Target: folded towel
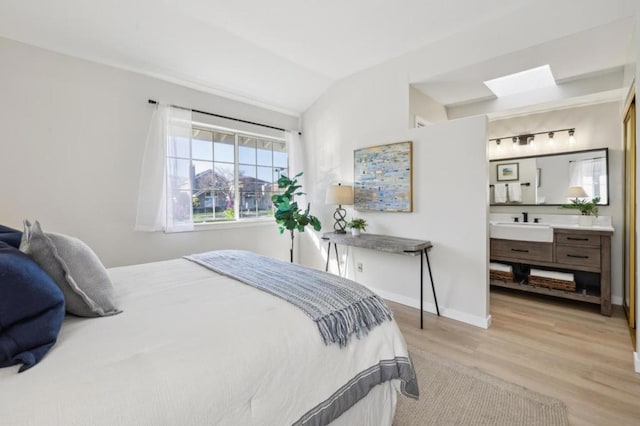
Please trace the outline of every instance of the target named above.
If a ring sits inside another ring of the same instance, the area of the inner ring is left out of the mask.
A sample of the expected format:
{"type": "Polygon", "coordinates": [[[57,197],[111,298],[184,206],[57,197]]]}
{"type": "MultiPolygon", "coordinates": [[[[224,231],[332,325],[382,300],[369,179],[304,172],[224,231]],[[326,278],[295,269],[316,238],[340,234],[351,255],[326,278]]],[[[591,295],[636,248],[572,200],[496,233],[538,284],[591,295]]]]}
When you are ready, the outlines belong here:
{"type": "Polygon", "coordinates": [[[508,189],[509,201],[512,202],[522,202],[522,196],[521,185],[518,183],[513,183],[508,185],[508,189]]]}
{"type": "Polygon", "coordinates": [[[507,185],[505,184],[495,184],[494,187],[494,203],[506,203],[507,201],[507,185]]]}
{"type": "Polygon", "coordinates": [[[553,271],[541,270],[532,268],[530,271],[530,275],[540,277],[573,282],[574,280],[574,273],[568,273],[553,271]]]}
{"type": "Polygon", "coordinates": [[[490,270],[498,271],[503,272],[512,273],[512,266],[510,265],[503,264],[494,262],[490,262],[490,270]]]}

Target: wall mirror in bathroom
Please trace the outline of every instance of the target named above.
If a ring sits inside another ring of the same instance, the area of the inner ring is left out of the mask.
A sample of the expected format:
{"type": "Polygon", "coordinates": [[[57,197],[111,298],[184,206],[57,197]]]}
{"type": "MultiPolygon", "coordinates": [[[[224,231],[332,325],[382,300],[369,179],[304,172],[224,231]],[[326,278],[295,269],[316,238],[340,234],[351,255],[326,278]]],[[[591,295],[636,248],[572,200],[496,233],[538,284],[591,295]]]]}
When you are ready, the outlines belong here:
{"type": "Polygon", "coordinates": [[[556,206],[569,203],[570,199],[575,198],[575,187],[581,187],[587,195],[588,199],[600,197],[599,205],[609,205],[608,166],[608,148],[588,150],[536,155],[523,157],[496,159],[490,161],[490,203],[495,206],[506,205],[547,205],[556,206]],[[505,182],[504,177],[505,170],[510,167],[517,172],[517,180],[509,180],[505,182]],[[569,187],[573,188],[573,197],[569,191],[569,187]],[[508,188],[517,184],[519,188],[508,188]]]}

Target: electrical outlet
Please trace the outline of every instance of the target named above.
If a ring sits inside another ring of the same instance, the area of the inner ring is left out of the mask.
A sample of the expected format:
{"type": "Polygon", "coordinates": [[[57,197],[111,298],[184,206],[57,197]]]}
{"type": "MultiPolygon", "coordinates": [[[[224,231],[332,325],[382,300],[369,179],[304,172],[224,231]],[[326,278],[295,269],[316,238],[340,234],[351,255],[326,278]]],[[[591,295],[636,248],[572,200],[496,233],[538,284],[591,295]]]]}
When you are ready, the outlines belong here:
{"type": "Polygon", "coordinates": [[[363,264],[359,262],[357,264],[357,271],[359,272],[363,272],[363,264]]]}

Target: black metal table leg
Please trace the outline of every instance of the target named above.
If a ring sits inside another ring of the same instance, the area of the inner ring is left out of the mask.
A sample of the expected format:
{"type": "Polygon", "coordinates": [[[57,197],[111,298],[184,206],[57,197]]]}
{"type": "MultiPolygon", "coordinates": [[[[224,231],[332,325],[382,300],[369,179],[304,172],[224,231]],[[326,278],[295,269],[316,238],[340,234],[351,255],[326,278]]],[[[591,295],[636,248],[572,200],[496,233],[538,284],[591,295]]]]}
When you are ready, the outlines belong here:
{"type": "Polygon", "coordinates": [[[336,256],[336,260],[339,274],[339,276],[341,276],[340,263],[340,262],[338,254],[337,245],[338,244],[334,243],[334,247],[336,256]]]}
{"type": "Polygon", "coordinates": [[[420,268],[420,329],[423,329],[423,279],[424,271],[423,273],[424,264],[422,255],[421,251],[420,258],[420,263],[421,261],[420,268]]]}
{"type": "Polygon", "coordinates": [[[329,260],[330,256],[330,252],[331,242],[328,243],[327,254],[327,258],[326,263],[325,272],[328,272],[329,260]]]}
{"type": "Polygon", "coordinates": [[[425,257],[427,262],[428,270],[432,288],[433,295],[437,313],[438,317],[440,314],[437,300],[435,288],[429,261],[428,254],[428,249],[425,248],[424,251],[425,257]]]}

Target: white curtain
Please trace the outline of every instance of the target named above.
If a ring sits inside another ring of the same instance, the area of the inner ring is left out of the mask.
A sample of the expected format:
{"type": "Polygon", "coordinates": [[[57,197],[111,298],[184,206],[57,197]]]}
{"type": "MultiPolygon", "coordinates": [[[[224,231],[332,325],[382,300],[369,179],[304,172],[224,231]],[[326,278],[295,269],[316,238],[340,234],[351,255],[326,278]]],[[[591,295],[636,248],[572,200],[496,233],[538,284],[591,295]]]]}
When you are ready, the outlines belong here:
{"type": "MultiPolygon", "coordinates": [[[[304,150],[303,143],[298,131],[285,131],[285,139],[289,154],[289,177],[294,177],[298,172],[305,171],[304,158],[304,150]]],[[[297,197],[298,204],[299,208],[306,209],[308,201],[306,194],[297,197]]],[[[308,177],[305,173],[299,180],[299,183],[303,185],[302,190],[305,191],[306,187],[304,184],[308,177]]]]}
{"type": "Polygon", "coordinates": [[[152,118],[147,137],[139,185],[138,205],[135,229],[142,231],[155,231],[176,232],[193,230],[191,172],[190,152],[191,148],[192,124],[191,111],[166,105],[157,105],[152,118]]]}
{"type": "Polygon", "coordinates": [[[606,170],[606,159],[603,157],[572,161],[569,163],[570,179],[570,186],[582,186],[590,198],[600,197],[602,202],[607,202],[607,188],[604,181],[606,170]]]}

